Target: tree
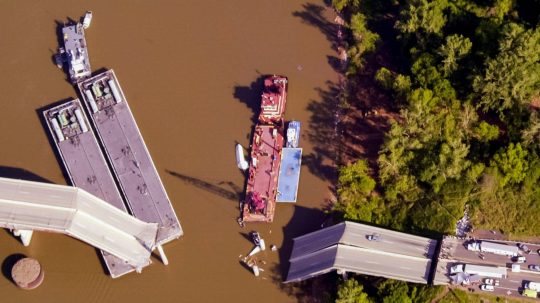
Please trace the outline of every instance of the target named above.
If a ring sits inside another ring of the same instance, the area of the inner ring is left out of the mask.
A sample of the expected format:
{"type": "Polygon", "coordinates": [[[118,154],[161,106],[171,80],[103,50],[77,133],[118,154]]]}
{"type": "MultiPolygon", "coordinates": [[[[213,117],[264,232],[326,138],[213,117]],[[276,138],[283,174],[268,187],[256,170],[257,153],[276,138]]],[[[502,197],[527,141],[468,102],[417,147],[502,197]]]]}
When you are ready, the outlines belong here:
{"type": "Polygon", "coordinates": [[[510,143],[506,149],[502,149],[496,154],[494,156],[491,162],[491,167],[495,168],[502,173],[502,178],[500,178],[500,185],[504,186],[507,184],[516,184],[521,182],[526,177],[528,168],[528,151],[522,148],[520,143],[515,144],[510,143]]]}
{"type": "Polygon", "coordinates": [[[360,0],[332,0],[332,5],[336,10],[341,11],[347,7],[356,7],[360,4],[360,0]]]}
{"type": "Polygon", "coordinates": [[[432,1],[424,0],[409,0],[406,8],[401,12],[400,19],[396,22],[395,27],[400,31],[404,33],[411,34],[415,33],[440,34],[446,22],[446,18],[444,15],[444,10],[448,5],[447,0],[436,0],[432,1]]]}
{"type": "Polygon", "coordinates": [[[473,82],[473,88],[479,99],[478,106],[485,111],[494,110],[504,117],[504,111],[513,107],[525,105],[530,103],[532,96],[538,95],[540,88],[540,30],[526,30],[522,27],[514,23],[511,23],[504,28],[503,35],[499,42],[499,53],[495,58],[487,59],[485,73],[481,76],[476,76],[473,82]]]}
{"type": "Polygon", "coordinates": [[[408,284],[402,281],[392,280],[389,279],[384,281],[378,285],[378,294],[381,299],[383,303],[412,303],[412,300],[409,295],[409,289],[408,284]]]}
{"type": "Polygon", "coordinates": [[[343,282],[338,288],[336,303],[370,303],[372,302],[369,298],[367,294],[363,292],[363,285],[359,284],[357,280],[353,278],[343,282]]]}
{"type": "Polygon", "coordinates": [[[333,210],[342,213],[344,218],[349,220],[371,222],[373,212],[379,205],[379,200],[368,196],[374,189],[376,184],[375,180],[368,175],[368,168],[366,160],[359,160],[354,163],[350,164],[339,169],[339,175],[338,202],[334,205],[333,210]]]}
{"type": "Polygon", "coordinates": [[[375,182],[368,174],[368,168],[366,160],[358,160],[356,162],[340,168],[339,171],[339,177],[338,179],[340,187],[338,190],[338,194],[357,195],[365,195],[369,193],[373,190],[375,186],[375,182]]]}
{"type": "Polygon", "coordinates": [[[471,41],[467,38],[457,34],[455,35],[451,35],[446,37],[445,43],[439,48],[438,53],[442,58],[442,70],[444,75],[447,76],[456,70],[458,66],[457,62],[461,59],[468,54],[472,46],[471,41]]]}
{"type": "Polygon", "coordinates": [[[350,46],[348,50],[349,64],[349,74],[354,73],[363,66],[365,54],[375,50],[377,41],[379,40],[379,35],[371,31],[367,27],[367,20],[365,15],[359,12],[356,12],[351,17],[349,27],[353,35],[353,41],[352,46],[350,46]]]}
{"type": "Polygon", "coordinates": [[[382,66],[377,72],[375,76],[375,80],[384,88],[393,92],[396,97],[400,98],[404,97],[410,93],[411,83],[410,77],[403,75],[394,73],[388,69],[382,66]]]}
{"type": "Polygon", "coordinates": [[[499,135],[499,129],[496,125],[492,125],[484,121],[481,121],[479,125],[474,129],[474,134],[477,139],[482,142],[486,142],[497,139],[499,135]]]}
{"type": "Polygon", "coordinates": [[[531,114],[528,127],[522,131],[522,139],[524,143],[524,144],[529,145],[538,144],[540,141],[540,118],[539,114],[535,111],[534,110],[531,114]]]}

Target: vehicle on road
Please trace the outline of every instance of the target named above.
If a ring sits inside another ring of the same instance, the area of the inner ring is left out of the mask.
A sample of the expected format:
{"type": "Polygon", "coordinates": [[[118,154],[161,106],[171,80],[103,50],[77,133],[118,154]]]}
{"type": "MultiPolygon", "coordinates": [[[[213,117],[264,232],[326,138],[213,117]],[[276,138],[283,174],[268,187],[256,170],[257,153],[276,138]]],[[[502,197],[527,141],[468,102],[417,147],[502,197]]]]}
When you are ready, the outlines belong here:
{"type": "Polygon", "coordinates": [[[372,241],[379,241],[381,240],[381,236],[378,234],[371,234],[366,236],[367,240],[372,241]]]}
{"type": "Polygon", "coordinates": [[[467,243],[467,249],[473,251],[480,251],[484,253],[491,253],[501,255],[514,256],[518,256],[519,252],[519,248],[517,247],[495,242],[483,241],[471,241],[467,243]]]}
{"type": "Polygon", "coordinates": [[[526,262],[526,258],[523,256],[515,256],[517,257],[512,257],[512,261],[518,263],[524,263],[526,262]]]}
{"type": "Polygon", "coordinates": [[[507,276],[507,267],[489,266],[485,265],[465,264],[455,264],[450,267],[450,275],[461,273],[465,273],[471,275],[479,275],[484,277],[497,278],[503,278],[507,276]]]}
{"type": "Polygon", "coordinates": [[[529,270],[536,271],[540,271],[540,265],[532,265],[532,264],[528,266],[529,270]]]}
{"type": "Polygon", "coordinates": [[[540,283],[536,282],[528,281],[524,284],[524,288],[533,290],[538,291],[540,291],[540,283]]]}
{"type": "Polygon", "coordinates": [[[537,252],[540,256],[540,249],[538,249],[537,252]]]}
{"type": "Polygon", "coordinates": [[[528,254],[532,253],[531,252],[531,248],[530,250],[527,245],[522,243],[518,243],[518,248],[524,252],[528,254]]]}
{"type": "Polygon", "coordinates": [[[529,289],[524,289],[522,293],[523,296],[528,297],[537,298],[538,294],[537,291],[529,289]]]}
{"type": "Polygon", "coordinates": [[[491,292],[495,290],[493,289],[495,289],[493,285],[484,284],[480,286],[480,289],[483,291],[487,291],[491,292]]]}
{"type": "Polygon", "coordinates": [[[452,266],[450,269],[450,273],[453,274],[460,273],[464,272],[464,264],[459,264],[452,266]]]}
{"type": "Polygon", "coordinates": [[[484,284],[496,286],[499,286],[500,282],[498,279],[487,278],[485,279],[484,280],[484,284]]]}

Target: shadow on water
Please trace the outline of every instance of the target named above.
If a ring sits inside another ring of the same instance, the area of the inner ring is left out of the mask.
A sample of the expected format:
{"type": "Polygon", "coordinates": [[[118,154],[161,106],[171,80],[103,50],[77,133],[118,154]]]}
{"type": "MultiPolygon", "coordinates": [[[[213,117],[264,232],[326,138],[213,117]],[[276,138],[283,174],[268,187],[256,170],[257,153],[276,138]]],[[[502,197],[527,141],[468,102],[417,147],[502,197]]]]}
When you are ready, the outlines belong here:
{"type": "Polygon", "coordinates": [[[178,178],[187,183],[211,193],[232,201],[237,202],[241,200],[243,194],[242,191],[236,191],[240,189],[231,182],[227,181],[218,182],[219,185],[226,184],[233,188],[233,190],[228,190],[211,183],[205,181],[197,178],[188,176],[174,171],[166,170],[166,172],[173,176],[178,178]]]}
{"type": "Polygon", "coordinates": [[[304,156],[303,164],[307,166],[313,174],[324,180],[328,180],[332,181],[336,180],[336,169],[335,165],[339,158],[339,154],[340,138],[337,131],[338,97],[340,90],[338,85],[328,80],[326,89],[316,88],[319,96],[319,100],[310,100],[307,109],[311,114],[309,122],[310,126],[307,133],[308,140],[314,145],[313,152],[304,156]]]}
{"type": "Polygon", "coordinates": [[[25,169],[13,167],[4,166],[0,166],[0,177],[7,178],[23,180],[30,181],[46,183],[54,183],[50,181],[25,169]]]}
{"type": "Polygon", "coordinates": [[[327,216],[321,209],[311,208],[295,205],[293,215],[291,219],[283,228],[283,232],[284,238],[283,242],[279,248],[279,264],[271,269],[273,282],[277,284],[281,290],[285,292],[289,295],[297,298],[298,302],[321,302],[328,293],[328,288],[333,286],[335,282],[321,283],[322,279],[326,281],[328,274],[321,277],[313,278],[303,282],[297,283],[282,283],[286,280],[289,267],[289,260],[293,246],[293,238],[315,231],[320,229],[322,224],[326,222],[327,216]],[[304,222],[299,225],[298,222],[304,222]]]}
{"type": "MultiPolygon", "coordinates": [[[[338,165],[348,163],[359,158],[367,159],[374,173],[377,174],[377,161],[380,148],[384,141],[385,133],[390,129],[390,121],[397,119],[398,107],[394,100],[375,80],[375,74],[382,66],[398,72],[403,64],[395,59],[401,58],[400,49],[395,42],[393,25],[395,21],[394,17],[384,15],[374,26],[376,31],[384,36],[376,51],[366,56],[366,64],[356,77],[340,83],[328,83],[326,88],[318,89],[320,100],[311,102],[307,109],[312,112],[311,126],[313,130],[309,137],[317,148],[313,154],[307,156],[306,160],[313,173],[325,178],[329,178],[325,163],[328,158],[335,159],[338,165]],[[320,142],[333,142],[333,147],[320,142]],[[339,102],[344,97],[346,92],[346,102],[339,102]]],[[[345,41],[350,34],[345,28],[341,28],[333,20],[329,20],[329,8],[319,4],[305,3],[301,11],[294,12],[293,16],[300,18],[303,23],[317,28],[330,42],[336,52],[344,51],[345,41]]],[[[328,64],[343,78],[343,72],[346,64],[337,57],[333,56],[327,56],[328,64]]]]}
{"type": "Polygon", "coordinates": [[[2,272],[5,278],[7,279],[14,284],[15,284],[11,276],[11,271],[16,262],[26,257],[25,255],[17,253],[18,254],[13,254],[9,256],[5,259],[4,260],[2,264],[2,272]]]}
{"type": "MultiPolygon", "coordinates": [[[[300,19],[302,23],[317,28],[326,38],[331,44],[332,49],[337,52],[344,51],[341,39],[343,32],[342,28],[332,20],[329,19],[330,3],[324,3],[327,6],[311,3],[307,3],[302,6],[304,10],[293,12],[293,16],[300,19]]],[[[327,60],[328,64],[338,73],[342,73],[346,65],[338,56],[328,55],[327,60]]],[[[332,1],[324,1],[328,2],[332,1]]]]}
{"type": "Polygon", "coordinates": [[[244,104],[252,111],[252,115],[251,119],[254,124],[257,122],[260,108],[261,96],[263,89],[264,84],[264,80],[267,75],[260,75],[257,79],[252,82],[249,86],[245,86],[235,85],[233,95],[233,97],[237,99],[244,104]]]}
{"type": "Polygon", "coordinates": [[[302,5],[303,10],[293,12],[293,16],[301,19],[303,23],[314,27],[318,28],[332,45],[334,49],[338,46],[339,42],[337,38],[336,34],[338,27],[332,20],[328,20],[327,16],[325,14],[329,8],[327,2],[323,5],[312,3],[306,3],[302,5]]]}

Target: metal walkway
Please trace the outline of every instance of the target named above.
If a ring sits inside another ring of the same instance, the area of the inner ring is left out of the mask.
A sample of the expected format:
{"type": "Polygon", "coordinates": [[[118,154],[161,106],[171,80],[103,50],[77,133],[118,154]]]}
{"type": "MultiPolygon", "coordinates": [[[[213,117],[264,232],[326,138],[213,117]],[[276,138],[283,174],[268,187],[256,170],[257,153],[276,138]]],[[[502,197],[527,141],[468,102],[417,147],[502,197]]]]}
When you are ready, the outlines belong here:
{"type": "Polygon", "coordinates": [[[139,271],[150,262],[150,255],[156,243],[157,223],[146,223],[133,217],[100,199],[78,188],[74,187],[4,178],[0,178],[0,227],[14,230],[15,234],[23,236],[23,243],[28,246],[33,230],[63,233],[78,239],[118,257],[139,271]]]}

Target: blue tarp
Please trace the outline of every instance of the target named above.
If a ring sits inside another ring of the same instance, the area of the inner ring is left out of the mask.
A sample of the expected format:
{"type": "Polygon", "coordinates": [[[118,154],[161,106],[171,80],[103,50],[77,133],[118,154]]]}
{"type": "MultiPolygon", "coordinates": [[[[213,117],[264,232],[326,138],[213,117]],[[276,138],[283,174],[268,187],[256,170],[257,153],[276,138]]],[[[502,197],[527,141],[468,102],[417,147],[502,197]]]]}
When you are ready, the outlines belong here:
{"type": "Polygon", "coordinates": [[[282,148],[282,157],[279,177],[278,180],[278,185],[277,202],[296,202],[297,198],[297,193],[299,181],[301,165],[302,148],[282,148]]]}

